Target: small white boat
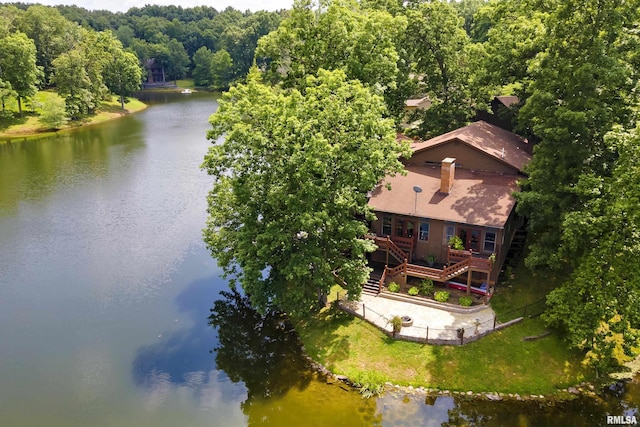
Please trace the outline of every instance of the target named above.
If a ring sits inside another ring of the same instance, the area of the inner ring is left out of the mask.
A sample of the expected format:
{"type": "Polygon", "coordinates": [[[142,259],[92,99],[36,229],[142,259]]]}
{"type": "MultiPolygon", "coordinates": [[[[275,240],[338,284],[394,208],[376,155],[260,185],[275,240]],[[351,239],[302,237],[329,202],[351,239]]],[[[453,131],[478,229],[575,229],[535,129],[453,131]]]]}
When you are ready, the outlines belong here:
{"type": "Polygon", "coordinates": [[[183,94],[190,94],[193,92],[189,89],[184,89],[180,92],[183,94]]]}

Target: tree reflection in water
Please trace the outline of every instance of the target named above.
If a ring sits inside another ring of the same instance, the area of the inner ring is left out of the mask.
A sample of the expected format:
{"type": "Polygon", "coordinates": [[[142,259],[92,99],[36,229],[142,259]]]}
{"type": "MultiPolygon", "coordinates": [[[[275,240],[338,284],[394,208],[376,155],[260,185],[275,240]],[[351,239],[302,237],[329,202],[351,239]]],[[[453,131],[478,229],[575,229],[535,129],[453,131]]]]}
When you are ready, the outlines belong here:
{"type": "Polygon", "coordinates": [[[249,299],[235,290],[230,291],[221,291],[222,299],[215,301],[209,319],[209,324],[218,330],[219,344],[211,351],[216,353],[216,361],[218,368],[224,370],[232,381],[245,383],[248,394],[247,405],[255,398],[269,398],[282,395],[292,388],[305,389],[313,378],[309,363],[303,354],[302,346],[294,329],[283,314],[275,311],[270,311],[262,316],[251,307],[249,299]]]}
{"type": "Polygon", "coordinates": [[[251,307],[249,299],[234,290],[221,292],[222,299],[215,301],[208,323],[218,330],[219,345],[211,351],[216,353],[217,367],[225,372],[232,381],[245,383],[248,399],[241,405],[250,425],[270,425],[274,426],[291,425],[320,426],[381,426],[382,415],[378,413],[375,399],[362,399],[360,394],[347,388],[329,384],[312,371],[302,349],[302,345],[294,329],[283,314],[274,311],[261,315],[251,307]]]}

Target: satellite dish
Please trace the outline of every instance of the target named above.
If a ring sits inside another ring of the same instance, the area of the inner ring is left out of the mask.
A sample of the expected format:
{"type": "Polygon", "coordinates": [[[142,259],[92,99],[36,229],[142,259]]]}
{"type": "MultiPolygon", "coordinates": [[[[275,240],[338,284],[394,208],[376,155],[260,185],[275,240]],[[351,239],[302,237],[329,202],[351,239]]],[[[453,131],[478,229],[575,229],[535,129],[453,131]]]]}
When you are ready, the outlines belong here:
{"type": "Polygon", "coordinates": [[[414,192],[418,193],[422,192],[422,188],[418,186],[414,186],[413,189],[414,192]]]}

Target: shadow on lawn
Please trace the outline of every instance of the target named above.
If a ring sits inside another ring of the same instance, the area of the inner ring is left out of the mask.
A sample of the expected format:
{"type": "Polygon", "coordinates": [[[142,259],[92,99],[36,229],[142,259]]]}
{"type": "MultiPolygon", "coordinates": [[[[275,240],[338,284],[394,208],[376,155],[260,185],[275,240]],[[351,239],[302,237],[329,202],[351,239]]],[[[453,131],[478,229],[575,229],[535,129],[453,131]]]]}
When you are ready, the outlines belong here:
{"type": "Polygon", "coordinates": [[[26,111],[23,111],[23,115],[21,116],[16,112],[9,111],[0,112],[0,130],[5,130],[12,126],[15,126],[25,124],[30,116],[35,116],[35,113],[26,111]]]}
{"type": "Polygon", "coordinates": [[[335,363],[349,358],[351,349],[349,336],[336,332],[341,328],[347,327],[353,320],[352,316],[332,305],[320,313],[303,318],[296,319],[297,328],[300,334],[304,336],[303,340],[306,344],[306,350],[314,360],[324,360],[329,370],[333,368],[335,363]]]}

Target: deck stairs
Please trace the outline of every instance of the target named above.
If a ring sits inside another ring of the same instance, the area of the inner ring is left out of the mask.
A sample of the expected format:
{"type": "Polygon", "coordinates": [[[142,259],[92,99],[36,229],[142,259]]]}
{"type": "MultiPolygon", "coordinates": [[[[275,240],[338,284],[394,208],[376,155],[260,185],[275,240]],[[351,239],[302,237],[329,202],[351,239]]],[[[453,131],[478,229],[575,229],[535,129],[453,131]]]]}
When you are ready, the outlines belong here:
{"type": "Polygon", "coordinates": [[[363,293],[369,294],[371,295],[375,295],[379,294],[381,284],[382,272],[376,271],[372,271],[368,280],[363,286],[363,293]]]}
{"type": "Polygon", "coordinates": [[[399,275],[427,279],[438,282],[446,282],[470,271],[490,272],[493,266],[493,261],[476,256],[470,251],[447,249],[447,262],[449,266],[441,269],[409,263],[407,253],[387,237],[381,237],[373,235],[367,235],[366,237],[374,240],[379,249],[387,250],[390,257],[400,264],[392,268],[386,265],[382,273],[372,272],[368,280],[363,286],[363,292],[376,295],[380,293],[387,280],[392,280],[399,275]]]}

